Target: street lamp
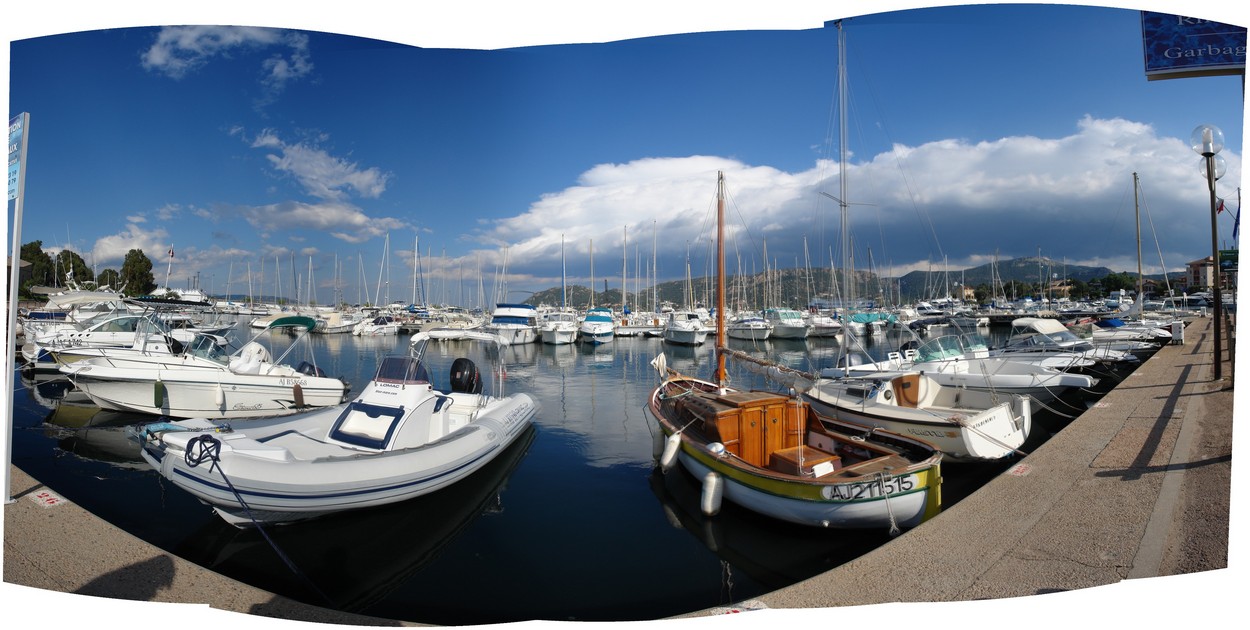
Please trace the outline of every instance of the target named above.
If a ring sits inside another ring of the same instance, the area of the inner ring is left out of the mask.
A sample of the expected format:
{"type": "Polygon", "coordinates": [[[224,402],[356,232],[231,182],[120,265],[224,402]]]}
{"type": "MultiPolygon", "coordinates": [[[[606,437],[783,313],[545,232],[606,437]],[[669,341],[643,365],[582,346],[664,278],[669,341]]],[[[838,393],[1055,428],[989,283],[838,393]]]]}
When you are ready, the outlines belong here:
{"type": "Polygon", "coordinates": [[[1214,308],[1215,325],[1214,330],[1214,380],[1219,381],[1222,377],[1221,363],[1222,359],[1221,334],[1222,316],[1222,294],[1220,278],[1217,219],[1218,209],[1215,182],[1225,174],[1225,160],[1217,154],[1222,150],[1224,143],[1223,133],[1218,127],[1203,124],[1195,128],[1191,136],[1191,148],[1202,157],[1200,164],[1200,172],[1207,180],[1210,193],[1211,239],[1212,247],[1214,308]]]}

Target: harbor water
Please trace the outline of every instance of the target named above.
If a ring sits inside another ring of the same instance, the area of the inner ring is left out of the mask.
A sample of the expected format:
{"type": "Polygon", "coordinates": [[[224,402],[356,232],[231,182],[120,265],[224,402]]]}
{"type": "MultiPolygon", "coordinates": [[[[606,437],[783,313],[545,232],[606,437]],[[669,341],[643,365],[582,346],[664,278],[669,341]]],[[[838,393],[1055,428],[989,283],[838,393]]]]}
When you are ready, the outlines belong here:
{"type": "MultiPolygon", "coordinates": [[[[655,430],[643,407],[659,378],[650,361],[663,351],[670,367],[689,374],[711,376],[714,344],[681,348],[651,337],[618,338],[601,346],[526,344],[496,349],[471,341],[431,342],[425,359],[435,387],[447,387],[451,362],[461,356],[474,360],[494,391],[531,393],[542,406],[532,431],[486,468],[454,487],[404,503],[265,529],[237,529],[147,467],[125,429],[156,417],[99,410],[58,377],[15,376],[13,458],[15,465],[113,525],[174,554],[253,586],[309,603],[383,618],[442,625],[482,624],[530,620],[630,621],[661,618],[740,602],[832,569],[891,540],[888,531],[828,531],[777,522],[726,503],[715,518],[699,513],[699,483],[679,468],[663,475],[655,462],[655,430]]],[[[410,336],[363,337],[312,334],[305,342],[326,374],[345,378],[357,392],[370,378],[381,357],[406,351],[410,336]]],[[[832,366],[842,350],[833,338],[730,343],[732,347],[807,371],[832,366]]],[[[950,506],[1016,461],[944,466],[943,503],[950,506]]],[[[1098,395],[1093,392],[1069,395],[1037,414],[1025,451],[1042,442],[1098,395]]],[[[738,387],[778,388],[755,374],[730,364],[731,383],[738,387]]],[[[868,343],[870,354],[882,356],[903,340],[891,333],[868,343]]],[[[277,357],[293,337],[270,333],[277,357]]],[[[1098,387],[1104,391],[1123,375],[1109,375],[1098,387]]],[[[1005,331],[994,330],[986,335],[1000,342],[1005,331]]],[[[241,323],[235,337],[250,336],[241,323]]]]}

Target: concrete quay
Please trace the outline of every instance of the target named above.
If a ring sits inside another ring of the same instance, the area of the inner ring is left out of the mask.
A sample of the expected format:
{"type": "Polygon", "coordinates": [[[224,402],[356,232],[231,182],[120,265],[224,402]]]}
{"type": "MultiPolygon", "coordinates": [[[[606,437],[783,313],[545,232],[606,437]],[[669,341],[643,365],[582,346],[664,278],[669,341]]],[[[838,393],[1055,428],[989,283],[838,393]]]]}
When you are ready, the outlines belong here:
{"type": "MultiPolygon", "coordinates": [[[[935,518],[882,547],[826,573],[732,607],[699,612],[665,622],[665,626],[707,623],[769,627],[796,614],[807,620],[900,622],[905,614],[928,627],[998,625],[1050,627],[1065,615],[1085,628],[1093,623],[1091,606],[1117,627],[1125,627],[1136,614],[1146,623],[1221,618],[1223,612],[1250,608],[1236,590],[1229,556],[1233,403],[1232,365],[1226,352],[1222,381],[1213,381],[1213,319],[1197,319],[1186,328],[1184,345],[1165,346],[1097,404],[1007,472],[935,518]],[[909,602],[885,616],[873,605],[909,602]],[[717,613],[740,611],[748,614],[708,617],[717,613]]],[[[13,501],[4,506],[3,616],[28,628],[38,622],[130,624],[166,612],[179,625],[257,624],[256,617],[363,626],[417,626],[421,625],[349,614],[299,603],[234,581],[143,542],[57,495],[14,465],[10,469],[13,501]]]]}
{"type": "MultiPolygon", "coordinates": [[[[1106,396],[1020,462],[932,520],[864,556],[821,575],[742,604],[735,610],[828,608],[906,602],[943,602],[931,609],[953,624],[955,611],[992,614],[996,624],[1049,626],[1066,611],[1084,628],[1094,622],[1081,611],[1093,605],[1124,628],[1139,614],[1143,622],[1165,626],[1168,619],[1221,619],[1220,611],[1250,611],[1246,598],[1236,590],[1229,560],[1233,408],[1233,365],[1224,351],[1221,381],[1213,381],[1214,319],[1203,317],[1186,326],[1184,344],[1164,346],[1106,396]],[[952,607],[951,602],[975,602],[980,605],[952,607]],[[1175,605],[1188,600],[1202,605],[1175,605]]],[[[873,619],[877,606],[868,606],[860,619],[873,619]]]]}

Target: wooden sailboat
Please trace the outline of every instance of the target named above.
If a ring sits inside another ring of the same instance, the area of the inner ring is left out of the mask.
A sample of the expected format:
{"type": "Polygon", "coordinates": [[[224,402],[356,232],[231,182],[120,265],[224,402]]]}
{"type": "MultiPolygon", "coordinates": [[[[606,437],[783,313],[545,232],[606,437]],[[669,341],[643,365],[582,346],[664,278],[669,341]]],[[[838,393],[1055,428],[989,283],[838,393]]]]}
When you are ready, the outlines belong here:
{"type": "Polygon", "coordinates": [[[722,497],[743,507],[785,521],[826,528],[889,528],[894,532],[916,525],[940,512],[941,454],[927,441],[820,416],[797,394],[742,390],[726,387],[726,345],[723,226],[724,218],[724,174],[718,176],[717,310],[715,382],[670,371],[662,353],[654,363],[664,379],[650,396],[648,410],[656,420],[664,437],[661,466],[666,471],[678,462],[704,484],[703,511],[708,514],[718,513],[722,497]]]}

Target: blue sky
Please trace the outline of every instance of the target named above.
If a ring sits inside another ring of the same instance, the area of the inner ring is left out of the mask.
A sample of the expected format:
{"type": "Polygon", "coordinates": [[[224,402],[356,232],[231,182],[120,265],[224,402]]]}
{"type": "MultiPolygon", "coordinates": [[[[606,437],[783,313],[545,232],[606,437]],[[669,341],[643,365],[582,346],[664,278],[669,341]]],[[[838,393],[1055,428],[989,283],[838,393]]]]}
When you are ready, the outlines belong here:
{"type": "MultiPolygon", "coordinates": [[[[347,22],[329,4],[309,3],[300,17],[227,2],[192,11],[163,7],[65,21],[74,12],[24,6],[9,21],[9,114],[31,113],[31,140],[21,241],[42,240],[47,251],[70,247],[98,269],[118,268],[127,250],[140,247],[154,262],[158,282],[164,284],[168,249],[175,250],[170,287],[187,288],[195,275],[205,291],[247,293],[249,263],[255,292],[273,293],[277,259],[284,296],[295,297],[295,276],[306,286],[310,264],[319,304],[332,301],[337,259],[344,300],[411,299],[414,243],[419,242],[428,299],[477,305],[479,283],[489,300],[560,285],[562,238],[569,282],[588,284],[593,246],[595,285],[620,286],[623,262],[629,276],[650,275],[654,241],[660,280],[683,278],[688,250],[694,275],[705,273],[717,170],[727,173],[732,231],[730,270],[763,271],[765,243],[770,265],[823,267],[840,258],[837,207],[819,192],[838,194],[836,103],[837,35],[830,21],[862,12],[863,2],[781,3],[765,15],[695,4],[659,19],[664,3],[639,2],[591,12],[581,3],[527,3],[528,10],[482,1],[393,12],[387,3],[363,2],[347,22]],[[160,25],[229,24],[286,29],[160,25]]],[[[1176,269],[1211,252],[1208,196],[1187,139],[1198,123],[1216,124],[1225,132],[1227,170],[1218,194],[1237,207],[1245,111],[1240,77],[1145,80],[1138,8],[1014,4],[929,8],[913,1],[873,4],[874,8],[923,7],[848,19],[850,195],[856,266],[898,275],[912,269],[957,269],[1037,253],[1068,263],[1136,270],[1132,172],[1141,176],[1144,270],[1176,269]]],[[[1232,247],[1232,212],[1220,215],[1220,246],[1232,247]]],[[[1245,25],[1245,9],[1221,9],[1210,18],[1245,25]]],[[[1148,8],[1184,14],[1185,4],[1154,2],[1148,8]]]]}

